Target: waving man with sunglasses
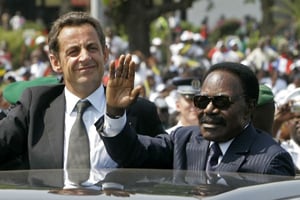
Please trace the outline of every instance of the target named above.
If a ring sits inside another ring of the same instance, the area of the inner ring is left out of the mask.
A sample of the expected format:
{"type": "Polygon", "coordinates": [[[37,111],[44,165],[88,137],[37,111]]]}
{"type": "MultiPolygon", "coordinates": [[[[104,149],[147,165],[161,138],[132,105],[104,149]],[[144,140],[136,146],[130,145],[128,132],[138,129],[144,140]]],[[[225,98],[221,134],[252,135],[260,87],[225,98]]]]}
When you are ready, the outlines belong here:
{"type": "Polygon", "coordinates": [[[162,134],[156,137],[141,136],[134,132],[126,122],[126,107],[138,92],[138,88],[133,88],[133,74],[134,63],[125,63],[117,68],[111,63],[110,68],[110,81],[107,87],[107,115],[112,119],[108,120],[102,118],[96,126],[105,144],[107,150],[111,157],[122,167],[147,168],[168,168],[192,170],[242,172],[283,175],[295,175],[295,169],[290,155],[273,140],[270,134],[254,128],[251,118],[257,102],[259,91],[259,85],[256,76],[247,66],[237,63],[220,63],[212,66],[204,77],[200,94],[194,97],[194,104],[198,109],[199,126],[182,127],[178,129],[171,135],[162,134]],[[114,118],[124,125],[122,129],[111,132],[107,131],[105,127],[110,127],[109,121],[114,118]]]}

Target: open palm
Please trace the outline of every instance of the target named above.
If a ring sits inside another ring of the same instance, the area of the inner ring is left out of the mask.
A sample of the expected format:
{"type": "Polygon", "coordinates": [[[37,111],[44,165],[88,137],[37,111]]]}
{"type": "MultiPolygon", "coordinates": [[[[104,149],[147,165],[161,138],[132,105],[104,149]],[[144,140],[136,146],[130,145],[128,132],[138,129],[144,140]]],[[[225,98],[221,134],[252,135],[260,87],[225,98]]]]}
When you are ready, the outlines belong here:
{"type": "Polygon", "coordinates": [[[106,95],[107,103],[107,107],[110,109],[119,109],[123,110],[131,104],[136,98],[140,92],[140,88],[134,88],[135,67],[135,63],[131,60],[131,56],[129,53],[127,56],[121,55],[119,59],[119,66],[115,66],[115,62],[112,62],[109,67],[109,79],[107,85],[106,95]]]}

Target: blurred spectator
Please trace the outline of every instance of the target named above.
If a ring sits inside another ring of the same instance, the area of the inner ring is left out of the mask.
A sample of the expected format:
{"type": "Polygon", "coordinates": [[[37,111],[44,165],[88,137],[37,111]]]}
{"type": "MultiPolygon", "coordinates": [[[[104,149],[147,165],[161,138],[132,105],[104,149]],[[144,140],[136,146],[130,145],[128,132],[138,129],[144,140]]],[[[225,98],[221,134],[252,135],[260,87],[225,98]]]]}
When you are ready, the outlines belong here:
{"type": "Polygon", "coordinates": [[[150,48],[150,52],[153,58],[158,66],[156,67],[162,68],[163,66],[164,58],[163,51],[162,40],[160,38],[156,37],[157,38],[153,38],[151,44],[150,48]]]}
{"type": "Polygon", "coordinates": [[[205,16],[201,23],[200,31],[199,32],[202,38],[203,38],[204,46],[206,46],[208,42],[209,29],[208,20],[209,20],[207,16],[205,16]]]}
{"type": "MultiPolygon", "coordinates": [[[[193,33],[192,31],[186,30],[181,34],[180,38],[183,44],[182,48],[179,51],[179,55],[181,55],[185,61],[185,63],[194,62],[196,62],[203,56],[204,52],[204,51],[200,44],[203,42],[203,39],[199,33],[193,33]]],[[[191,65],[191,64],[192,63],[188,64],[191,65]]]]}
{"type": "Polygon", "coordinates": [[[278,113],[276,117],[276,128],[280,127],[278,135],[279,139],[281,139],[281,146],[289,152],[292,157],[292,158],[299,174],[300,170],[300,89],[298,88],[296,89],[295,89],[287,95],[286,99],[286,103],[280,106],[279,109],[278,113]],[[280,126],[285,125],[284,129],[280,126]]]}
{"type": "Polygon", "coordinates": [[[10,21],[10,16],[8,12],[6,11],[4,11],[1,16],[1,25],[4,30],[9,30],[10,28],[9,19],[10,21]]]}
{"type": "Polygon", "coordinates": [[[2,65],[2,67],[3,67],[5,71],[9,71],[12,70],[11,56],[11,52],[9,51],[9,47],[7,42],[3,40],[0,43],[0,69],[2,65]]]}
{"type": "Polygon", "coordinates": [[[31,55],[35,55],[38,59],[39,61],[44,62],[49,62],[48,53],[48,45],[46,43],[46,36],[40,35],[36,37],[35,42],[35,48],[31,53],[31,55]]]}
{"type": "Polygon", "coordinates": [[[273,129],[273,136],[282,141],[289,139],[290,139],[290,135],[292,124],[293,123],[291,119],[295,118],[296,117],[300,117],[300,103],[300,88],[295,88],[288,93],[282,101],[283,103],[278,106],[275,113],[273,129]]]}
{"type": "Polygon", "coordinates": [[[290,127],[291,125],[290,132],[290,139],[283,141],[282,140],[281,146],[289,152],[291,156],[296,167],[297,173],[299,173],[300,171],[300,121],[299,117],[298,117],[291,119],[290,127]]]}
{"type": "Polygon", "coordinates": [[[194,102],[193,99],[195,95],[200,93],[200,82],[198,79],[190,78],[175,78],[173,79],[173,83],[176,87],[177,85],[176,96],[176,109],[177,115],[176,119],[177,123],[173,126],[166,130],[169,134],[171,133],[179,127],[183,126],[187,126],[198,125],[198,109],[194,106],[194,102]]]}
{"type": "Polygon", "coordinates": [[[227,59],[227,52],[228,50],[223,40],[219,40],[216,44],[216,45],[211,56],[211,63],[213,64],[222,63],[220,62],[225,62],[227,59]]]}
{"type": "MultiPolygon", "coordinates": [[[[159,95],[157,94],[161,91],[157,91],[158,85],[160,85],[160,84],[156,82],[155,78],[155,74],[149,69],[148,69],[146,74],[146,78],[144,82],[145,92],[146,96],[150,101],[154,101],[154,99],[159,95]]],[[[164,85],[163,83],[162,85],[164,85]]]]}
{"type": "Polygon", "coordinates": [[[174,42],[169,45],[169,48],[171,55],[170,59],[171,63],[171,67],[170,65],[169,70],[172,72],[177,71],[179,66],[180,66],[183,61],[183,59],[181,55],[180,54],[180,50],[184,47],[184,43],[181,41],[181,37],[179,36],[177,36],[174,40],[174,42]]]}
{"type": "Polygon", "coordinates": [[[24,24],[25,24],[26,20],[22,15],[20,11],[16,11],[15,16],[14,14],[10,20],[10,24],[13,30],[18,30],[22,28],[23,28],[24,24]]]}
{"type": "Polygon", "coordinates": [[[245,64],[251,67],[255,72],[261,70],[266,71],[270,70],[269,69],[270,60],[275,58],[277,54],[267,45],[268,43],[266,39],[265,38],[261,38],[263,39],[260,39],[257,45],[248,55],[243,62],[245,64]]]}
{"type": "Polygon", "coordinates": [[[264,84],[271,88],[274,95],[278,95],[276,94],[280,92],[280,91],[285,89],[287,86],[287,81],[283,78],[280,75],[280,71],[279,73],[277,62],[272,62],[271,67],[271,68],[269,71],[269,75],[264,77],[260,80],[260,84],[264,84]]]}
{"type": "Polygon", "coordinates": [[[244,59],[244,55],[242,51],[239,50],[239,44],[237,40],[238,39],[231,39],[228,43],[228,61],[235,62],[239,62],[243,60],[244,59]]]}
{"type": "Polygon", "coordinates": [[[49,69],[51,69],[50,64],[48,57],[47,51],[46,38],[45,36],[38,36],[35,40],[35,42],[36,48],[32,51],[30,56],[31,60],[30,72],[31,74],[31,79],[33,79],[49,75],[52,70],[49,69]]]}
{"type": "Polygon", "coordinates": [[[278,69],[280,73],[280,75],[287,77],[291,72],[291,64],[293,63],[292,56],[291,52],[289,50],[288,41],[284,39],[284,40],[279,41],[278,47],[278,51],[279,55],[276,60],[278,64],[278,69]]]}
{"type": "Polygon", "coordinates": [[[126,54],[127,51],[128,53],[128,42],[124,40],[119,36],[117,35],[115,30],[111,27],[107,27],[105,31],[106,39],[106,43],[110,51],[111,60],[115,60],[117,58],[122,54],[126,54]]]}
{"type": "Polygon", "coordinates": [[[300,87],[300,72],[298,71],[293,70],[293,72],[290,76],[291,82],[288,84],[286,88],[278,92],[275,97],[275,100],[278,105],[281,105],[286,102],[284,102],[287,95],[295,89],[300,87]]]}

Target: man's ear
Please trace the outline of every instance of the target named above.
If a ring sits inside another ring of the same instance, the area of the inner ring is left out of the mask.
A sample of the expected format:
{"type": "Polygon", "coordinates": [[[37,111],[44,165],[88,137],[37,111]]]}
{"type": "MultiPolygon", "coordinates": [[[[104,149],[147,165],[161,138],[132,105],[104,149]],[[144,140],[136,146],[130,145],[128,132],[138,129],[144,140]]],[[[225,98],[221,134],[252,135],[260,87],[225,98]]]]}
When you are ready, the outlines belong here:
{"type": "Polygon", "coordinates": [[[60,74],[62,73],[62,69],[58,58],[53,54],[49,54],[49,58],[53,71],[59,74],[60,74]]]}
{"type": "Polygon", "coordinates": [[[179,100],[176,100],[175,104],[176,106],[176,111],[179,111],[180,113],[180,105],[179,100]]]}
{"type": "Polygon", "coordinates": [[[249,100],[249,104],[248,102],[250,110],[254,110],[256,108],[257,104],[257,100],[253,99],[249,100]]]}
{"type": "Polygon", "coordinates": [[[250,99],[246,101],[247,103],[247,107],[246,114],[248,115],[252,115],[252,114],[256,108],[257,101],[254,99],[250,99]]]}

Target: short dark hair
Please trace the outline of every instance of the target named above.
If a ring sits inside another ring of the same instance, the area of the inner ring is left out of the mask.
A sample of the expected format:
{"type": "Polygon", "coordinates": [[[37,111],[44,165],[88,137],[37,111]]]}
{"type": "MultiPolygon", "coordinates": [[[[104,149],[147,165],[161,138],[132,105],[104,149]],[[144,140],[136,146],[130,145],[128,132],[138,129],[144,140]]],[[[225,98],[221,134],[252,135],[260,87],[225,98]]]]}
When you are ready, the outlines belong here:
{"type": "Polygon", "coordinates": [[[98,35],[100,43],[101,45],[104,50],[106,45],[105,40],[105,35],[99,21],[88,14],[89,13],[78,11],[73,11],[65,14],[61,16],[55,21],[54,22],[48,35],[48,44],[50,53],[52,53],[56,56],[58,56],[59,48],[58,40],[58,36],[61,30],[66,26],[78,26],[86,24],[89,24],[94,27],[98,35]]]}
{"type": "Polygon", "coordinates": [[[257,78],[254,72],[247,66],[239,63],[229,62],[222,62],[211,66],[206,73],[203,78],[203,80],[205,80],[209,74],[217,70],[226,71],[237,76],[240,80],[244,93],[245,94],[247,98],[255,100],[256,104],[258,99],[259,93],[259,83],[257,78]]]}

